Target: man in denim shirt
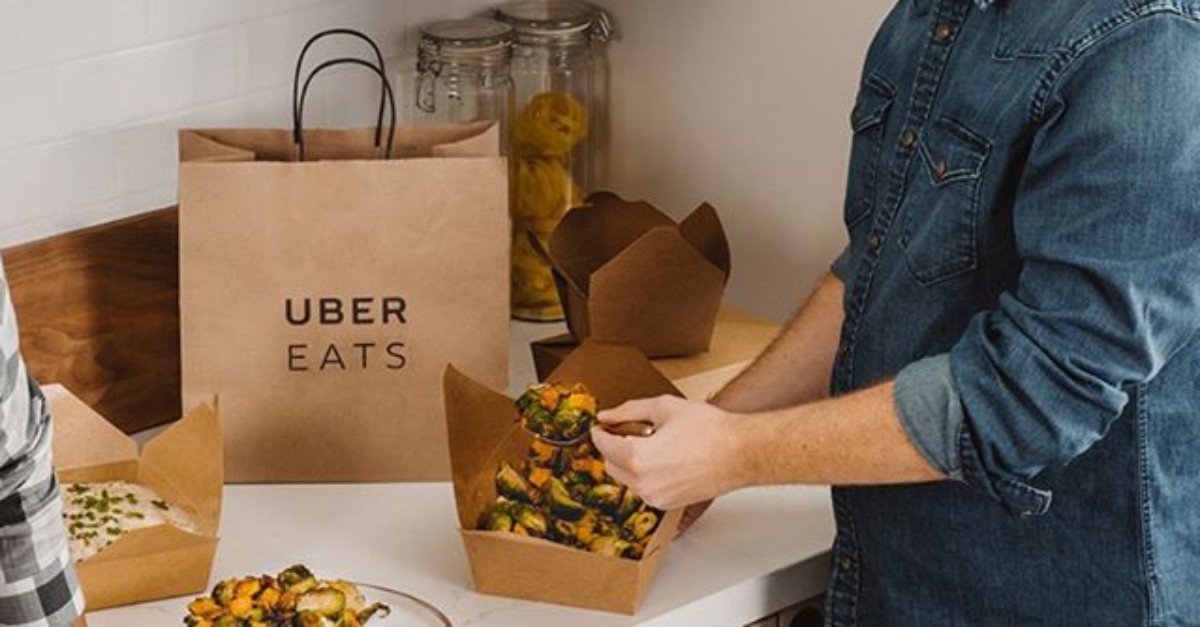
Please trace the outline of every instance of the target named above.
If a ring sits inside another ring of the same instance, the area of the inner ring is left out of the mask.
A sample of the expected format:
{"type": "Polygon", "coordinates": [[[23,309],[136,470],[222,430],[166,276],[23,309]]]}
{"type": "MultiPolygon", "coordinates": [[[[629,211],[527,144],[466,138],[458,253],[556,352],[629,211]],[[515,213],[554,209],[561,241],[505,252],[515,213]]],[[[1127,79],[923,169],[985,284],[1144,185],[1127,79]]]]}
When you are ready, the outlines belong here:
{"type": "Polygon", "coordinates": [[[851,243],[795,319],[754,365],[707,405],[666,399],[635,402],[601,416],[602,421],[652,419],[659,433],[642,441],[593,432],[612,473],[660,507],[697,503],[741,486],[774,483],[827,483],[845,487],[833,490],[838,527],[828,599],[828,619],[832,625],[1200,625],[1200,134],[1200,3],[1195,0],[900,0],[882,26],[868,53],[852,123],[854,135],[845,213],[851,243]]]}

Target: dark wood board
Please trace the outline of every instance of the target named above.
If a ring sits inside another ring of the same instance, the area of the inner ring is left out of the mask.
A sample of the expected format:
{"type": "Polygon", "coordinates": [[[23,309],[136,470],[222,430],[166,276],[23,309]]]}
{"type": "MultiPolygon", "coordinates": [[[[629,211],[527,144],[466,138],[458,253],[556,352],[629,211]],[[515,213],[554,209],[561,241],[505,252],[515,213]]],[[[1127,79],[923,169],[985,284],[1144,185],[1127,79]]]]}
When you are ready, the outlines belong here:
{"type": "Polygon", "coordinates": [[[1,251],[19,323],[22,351],[31,372],[40,383],[60,382],[128,434],[177,419],[180,415],[180,378],[178,285],[178,213],[174,207],[21,245],[1,251]]]}

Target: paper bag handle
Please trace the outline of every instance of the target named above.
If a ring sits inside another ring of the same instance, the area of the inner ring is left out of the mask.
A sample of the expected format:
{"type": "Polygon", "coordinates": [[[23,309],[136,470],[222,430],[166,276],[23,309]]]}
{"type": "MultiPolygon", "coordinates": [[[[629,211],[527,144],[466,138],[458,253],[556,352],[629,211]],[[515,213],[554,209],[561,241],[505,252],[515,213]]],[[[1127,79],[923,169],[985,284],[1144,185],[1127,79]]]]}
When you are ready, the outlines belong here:
{"type": "MultiPolygon", "coordinates": [[[[299,94],[303,63],[310,48],[319,40],[329,36],[340,35],[350,36],[360,39],[368,44],[374,52],[378,68],[386,73],[384,58],[379,47],[372,38],[357,30],[346,28],[333,28],[317,33],[308,39],[298,56],[295,69],[293,83],[293,118],[294,142],[299,144],[300,115],[299,94]]],[[[375,146],[379,147],[383,125],[383,119],[386,103],[386,95],[383,84],[386,80],[381,82],[380,99],[377,117],[376,132],[374,138],[375,146]]]]}
{"type": "MultiPolygon", "coordinates": [[[[386,147],[384,151],[384,159],[391,159],[396,123],[396,110],[394,96],[391,85],[382,69],[366,61],[355,58],[342,58],[324,62],[320,64],[310,72],[302,87],[297,105],[297,117],[295,127],[295,142],[298,147],[299,160],[304,162],[305,154],[305,146],[303,132],[303,114],[309,88],[312,81],[323,70],[339,65],[356,65],[370,69],[380,77],[385,97],[390,114],[386,147]]],[[[375,145],[379,147],[378,138],[375,145]]]]}

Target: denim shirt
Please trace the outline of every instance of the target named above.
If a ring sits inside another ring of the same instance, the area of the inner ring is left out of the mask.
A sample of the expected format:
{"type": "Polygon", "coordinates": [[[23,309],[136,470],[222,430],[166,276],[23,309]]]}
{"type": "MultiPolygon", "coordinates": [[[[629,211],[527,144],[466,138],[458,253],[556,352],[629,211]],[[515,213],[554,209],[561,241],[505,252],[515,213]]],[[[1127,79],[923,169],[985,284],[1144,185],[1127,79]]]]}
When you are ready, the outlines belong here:
{"type": "Polygon", "coordinates": [[[1200,625],[1200,184],[1200,3],[1195,0],[899,0],[869,49],[851,122],[853,141],[844,217],[851,241],[832,269],[845,285],[845,320],[833,372],[834,394],[896,378],[895,403],[903,425],[924,457],[952,479],[932,484],[834,489],[837,529],[827,615],[831,625],[1200,625]]]}

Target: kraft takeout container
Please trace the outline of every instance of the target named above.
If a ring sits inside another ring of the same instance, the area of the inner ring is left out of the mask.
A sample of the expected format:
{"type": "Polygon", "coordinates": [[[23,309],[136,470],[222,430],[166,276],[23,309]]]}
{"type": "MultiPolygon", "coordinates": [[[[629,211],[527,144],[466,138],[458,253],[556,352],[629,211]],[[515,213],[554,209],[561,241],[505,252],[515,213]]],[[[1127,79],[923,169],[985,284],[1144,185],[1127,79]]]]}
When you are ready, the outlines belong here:
{"type": "MultiPolygon", "coordinates": [[[[501,461],[516,465],[524,459],[533,437],[520,426],[513,398],[478,383],[451,365],[445,372],[444,390],[455,495],[461,533],[476,589],[481,593],[629,614],[634,614],[642,601],[678,527],[682,510],[666,511],[641,560],[602,556],[541,539],[500,532],[475,530],[480,514],[496,500],[495,475],[501,461]]],[[[586,384],[595,396],[601,409],[613,407],[627,400],[679,393],[637,350],[630,347],[585,343],[561,364],[550,377],[557,382],[586,384]]]]}
{"type": "Polygon", "coordinates": [[[715,208],[705,202],[679,224],[647,202],[629,202],[612,193],[603,192],[589,196],[584,205],[567,212],[543,249],[535,236],[531,239],[551,265],[569,329],[574,339],[635,346],[650,358],[696,354],[708,350],[723,292],[731,270],[730,248],[715,208]]]}
{"type": "Polygon", "coordinates": [[[223,444],[216,407],[204,404],[194,409],[161,434],[145,444],[139,457],[137,444],[60,384],[43,387],[54,423],[53,455],[60,484],[124,481],[151,488],[165,500],[187,512],[200,531],[196,535],[166,524],[129,532],[92,557],[75,565],[90,611],[147,601],[196,593],[206,589],[218,543],[217,537],[222,503],[223,471],[223,444]]]}

